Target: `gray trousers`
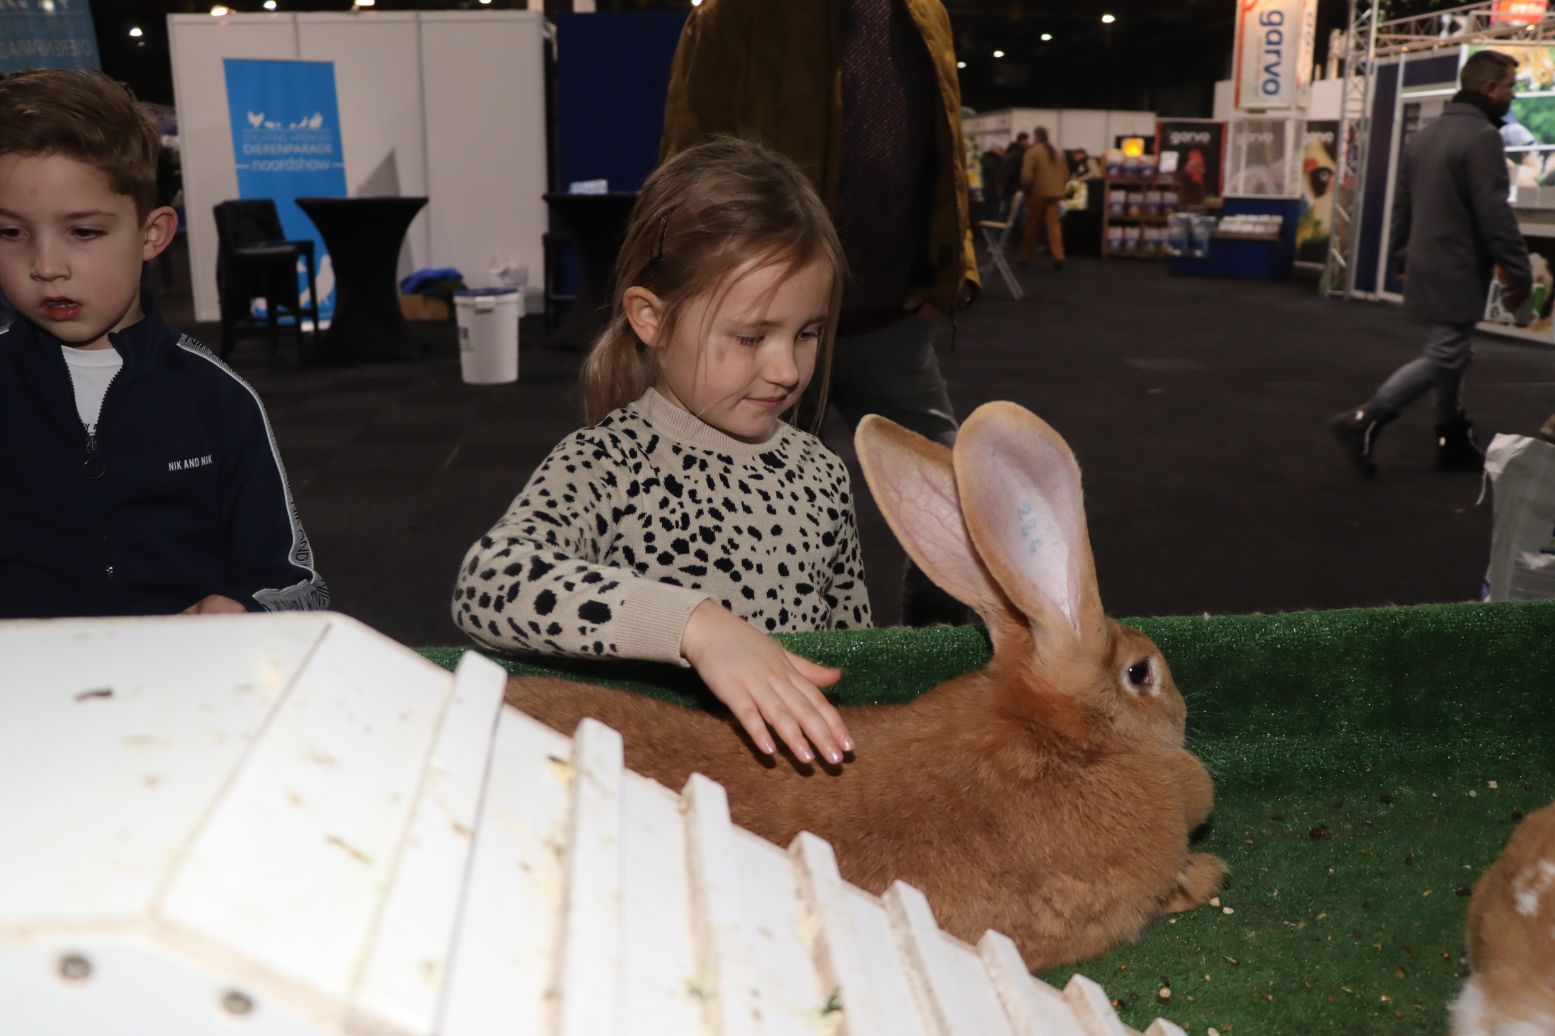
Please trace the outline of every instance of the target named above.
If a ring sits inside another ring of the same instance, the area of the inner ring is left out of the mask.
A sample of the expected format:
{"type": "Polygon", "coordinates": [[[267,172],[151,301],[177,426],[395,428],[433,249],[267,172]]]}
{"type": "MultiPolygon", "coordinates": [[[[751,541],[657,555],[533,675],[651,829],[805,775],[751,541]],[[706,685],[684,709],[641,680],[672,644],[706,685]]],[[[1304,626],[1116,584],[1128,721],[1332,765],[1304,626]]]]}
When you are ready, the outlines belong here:
{"type": "Polygon", "coordinates": [[[1395,370],[1376,391],[1368,405],[1397,412],[1432,388],[1436,391],[1437,417],[1439,424],[1460,419],[1462,412],[1460,396],[1463,375],[1472,359],[1472,341],[1473,323],[1453,324],[1430,323],[1426,325],[1426,343],[1420,356],[1395,370]]]}
{"type": "Polygon", "coordinates": [[[952,446],[958,427],[933,345],[935,323],[918,316],[904,313],[904,319],[877,331],[836,339],[829,399],[852,428],[866,415],[875,412],[925,437],[952,446]]]}
{"type": "MultiPolygon", "coordinates": [[[[836,340],[829,399],[852,428],[867,414],[877,413],[921,435],[949,446],[954,445],[957,423],[933,345],[935,323],[913,314],[905,314],[904,319],[880,330],[836,340]]],[[[903,571],[901,591],[903,625],[920,626],[942,623],[961,626],[969,619],[966,609],[936,586],[908,559],[903,571]]]]}

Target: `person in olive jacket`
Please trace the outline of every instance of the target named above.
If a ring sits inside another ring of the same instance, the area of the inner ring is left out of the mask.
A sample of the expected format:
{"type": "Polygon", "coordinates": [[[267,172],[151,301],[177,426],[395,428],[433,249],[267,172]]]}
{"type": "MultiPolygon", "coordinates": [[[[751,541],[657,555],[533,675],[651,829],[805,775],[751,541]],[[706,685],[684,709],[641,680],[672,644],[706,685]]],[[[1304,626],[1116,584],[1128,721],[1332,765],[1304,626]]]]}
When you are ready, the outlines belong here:
{"type": "Polygon", "coordinates": [[[1533,280],[1527,247],[1508,200],[1510,184],[1499,127],[1515,96],[1516,60],[1495,51],[1474,52],[1460,72],[1460,88],[1438,118],[1413,136],[1400,163],[1390,235],[1395,258],[1402,261],[1405,312],[1425,325],[1423,354],[1395,370],[1364,404],[1330,417],[1329,426],[1351,463],[1367,478],[1376,473],[1373,457],[1378,432],[1412,401],[1434,388],[1436,403],[1437,468],[1444,470],[1477,470],[1484,461],[1461,401],[1462,377],[1472,358],[1472,331],[1485,312],[1489,286],[1497,266],[1502,270],[1504,306],[1516,312],[1529,298],[1533,280]]]}
{"type": "MultiPolygon", "coordinates": [[[[943,444],[954,442],[957,422],[933,344],[939,323],[976,297],[979,281],[969,219],[968,177],[962,135],[958,73],[948,12],[939,0],[707,0],[687,18],[672,66],[661,149],[664,159],[721,134],[753,139],[792,159],[815,185],[836,226],[849,267],[830,381],[831,401],[850,424],[876,412],[943,444]]],[[[965,611],[910,568],[904,588],[904,620],[910,624],[965,621],[965,611]]]]}

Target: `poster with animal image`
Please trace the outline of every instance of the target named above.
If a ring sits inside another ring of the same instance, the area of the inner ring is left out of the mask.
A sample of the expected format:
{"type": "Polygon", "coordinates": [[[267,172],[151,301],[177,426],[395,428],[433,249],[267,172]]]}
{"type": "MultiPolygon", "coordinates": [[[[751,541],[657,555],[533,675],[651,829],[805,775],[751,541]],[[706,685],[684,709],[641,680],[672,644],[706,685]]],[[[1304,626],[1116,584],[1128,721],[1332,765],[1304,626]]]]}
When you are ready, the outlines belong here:
{"type": "Polygon", "coordinates": [[[1224,124],[1213,120],[1161,120],[1157,125],[1157,152],[1161,157],[1163,171],[1173,162],[1178,182],[1178,193],[1181,207],[1192,208],[1220,197],[1222,192],[1224,124]]]}
{"type": "Polygon", "coordinates": [[[1300,180],[1302,206],[1296,229],[1296,261],[1305,263],[1320,264],[1326,263],[1332,229],[1333,197],[1337,173],[1339,122],[1335,120],[1307,121],[1303,135],[1300,180]]]}
{"type": "Polygon", "coordinates": [[[1555,46],[1535,44],[1497,44],[1486,47],[1477,46],[1466,48],[1465,57],[1483,48],[1507,55],[1517,61],[1516,84],[1517,96],[1501,129],[1501,133],[1509,164],[1513,188],[1555,186],[1555,46]]]}
{"type": "MultiPolygon", "coordinates": [[[[1555,343],[1555,322],[1552,318],[1552,311],[1555,307],[1555,265],[1555,237],[1527,237],[1526,241],[1533,275],[1533,289],[1529,302],[1532,312],[1531,322],[1521,329],[1524,333],[1555,343]]],[[[1516,313],[1505,305],[1502,295],[1501,271],[1498,266],[1496,276],[1490,286],[1484,320],[1487,324],[1505,326],[1516,326],[1516,313]]]]}

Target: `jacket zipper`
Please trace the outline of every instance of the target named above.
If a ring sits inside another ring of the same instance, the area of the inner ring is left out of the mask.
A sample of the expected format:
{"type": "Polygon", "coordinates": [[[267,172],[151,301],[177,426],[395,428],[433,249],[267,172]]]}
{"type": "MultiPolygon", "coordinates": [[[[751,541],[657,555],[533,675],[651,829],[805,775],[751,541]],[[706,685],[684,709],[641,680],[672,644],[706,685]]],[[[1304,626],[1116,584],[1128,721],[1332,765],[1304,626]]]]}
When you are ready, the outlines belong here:
{"type": "MultiPolygon", "coordinates": [[[[104,390],[103,399],[99,408],[98,419],[95,426],[88,426],[83,420],[81,424],[85,435],[85,458],[82,465],[82,473],[85,478],[94,481],[100,480],[106,472],[105,463],[98,454],[99,438],[96,429],[100,427],[108,396],[122,371],[122,367],[113,375],[104,390]]],[[[104,560],[103,574],[109,581],[113,580],[115,573],[109,536],[106,531],[101,536],[104,560]]],[[[66,373],[72,389],[72,403],[75,397],[74,376],[69,363],[65,361],[66,373]]]]}

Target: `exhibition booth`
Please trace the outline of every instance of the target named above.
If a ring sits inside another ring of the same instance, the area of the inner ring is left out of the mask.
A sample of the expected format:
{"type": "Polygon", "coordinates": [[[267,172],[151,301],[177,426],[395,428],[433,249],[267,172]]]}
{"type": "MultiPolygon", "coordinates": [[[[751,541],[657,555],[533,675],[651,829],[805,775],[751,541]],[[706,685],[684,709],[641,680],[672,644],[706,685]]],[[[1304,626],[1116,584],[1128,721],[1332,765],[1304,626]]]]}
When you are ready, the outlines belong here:
{"type": "Polygon", "coordinates": [[[1393,250],[1389,215],[1394,203],[1399,165],[1411,137],[1436,117],[1458,89],[1457,77],[1464,61],[1477,50],[1492,49],[1518,60],[1517,97],[1501,133],[1506,150],[1511,184],[1510,201],[1528,245],[1535,276],[1534,315],[1530,325],[1517,327],[1512,314],[1500,305],[1498,288],[1493,284],[1481,329],[1543,343],[1555,342],[1551,319],[1552,291],[1551,263],[1555,261],[1555,164],[1545,168],[1555,150],[1555,46],[1542,42],[1508,41],[1490,38],[1480,42],[1443,41],[1436,48],[1402,53],[1378,61],[1373,79],[1368,158],[1360,202],[1360,236],[1352,288],[1355,295],[1401,302],[1403,286],[1390,256],[1393,250]]]}
{"type": "Polygon", "coordinates": [[[1518,60],[1517,96],[1502,132],[1511,180],[1511,204],[1528,242],[1535,273],[1535,315],[1529,326],[1517,327],[1492,284],[1481,330],[1553,344],[1551,263],[1555,256],[1555,168],[1545,168],[1555,148],[1555,48],[1545,37],[1553,34],[1541,4],[1512,5],[1494,0],[1436,15],[1351,26],[1349,38],[1336,38],[1330,48],[1330,78],[1303,83],[1298,70],[1311,67],[1310,42],[1298,63],[1297,87],[1287,102],[1272,106],[1262,94],[1267,68],[1243,67],[1243,42],[1264,30],[1264,19],[1283,25],[1305,24],[1313,7],[1304,0],[1260,0],[1245,6],[1238,27],[1237,78],[1216,84],[1214,116],[1227,126],[1226,212],[1255,201],[1260,209],[1279,211],[1294,266],[1322,275],[1321,291],[1347,296],[1401,302],[1403,287],[1393,263],[1390,219],[1400,162],[1411,137],[1436,117],[1457,90],[1461,65],[1477,50],[1489,48],[1518,60]]]}
{"type": "Polygon", "coordinates": [[[374,11],[370,17],[336,13],[171,15],[168,20],[184,182],[183,187],[196,320],[220,319],[216,272],[218,245],[213,206],[233,198],[273,198],[287,234],[316,241],[318,294],[327,318],[336,277],[330,246],[351,245],[352,233],[328,242],[294,204],[296,197],[425,199],[424,207],[407,215],[402,242],[391,245],[399,277],[429,267],[454,267],[479,284],[495,264],[541,272],[547,216],[545,21],[538,11],[374,11]]]}
{"type": "Polygon", "coordinates": [[[1520,328],[1491,288],[1482,329],[1544,343],[1555,343],[1555,274],[1555,44],[1541,4],[1509,4],[1494,0],[1419,19],[1404,18],[1372,25],[1364,18],[1331,41],[1327,78],[1314,79],[1315,4],[1309,0],[1248,0],[1239,8],[1232,78],[1216,84],[1211,119],[1158,119],[1150,112],[1014,109],[968,116],[964,124],[973,167],[983,152],[1037,126],[1047,127],[1070,159],[1072,175],[1064,227],[1078,250],[1129,258],[1165,258],[1172,275],[1276,279],[1304,275],[1317,277],[1322,292],[1401,302],[1401,283],[1392,264],[1389,219],[1401,157],[1412,135],[1437,116],[1455,92],[1462,63],[1477,50],[1488,47],[1518,60],[1518,95],[1502,133],[1507,151],[1513,206],[1529,245],[1535,274],[1534,318],[1520,328]]]}

